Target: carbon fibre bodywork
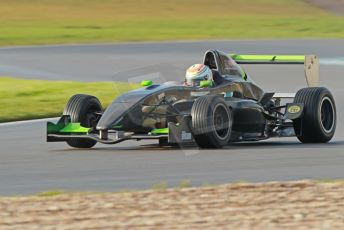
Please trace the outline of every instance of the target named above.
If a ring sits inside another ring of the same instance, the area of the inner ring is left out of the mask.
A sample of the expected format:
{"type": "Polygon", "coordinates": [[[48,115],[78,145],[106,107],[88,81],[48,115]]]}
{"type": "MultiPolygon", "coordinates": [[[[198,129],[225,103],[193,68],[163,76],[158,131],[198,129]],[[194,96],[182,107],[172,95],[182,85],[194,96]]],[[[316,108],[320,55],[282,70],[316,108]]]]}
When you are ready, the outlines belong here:
{"type": "MultiPolygon", "coordinates": [[[[70,128],[80,127],[80,124],[70,125],[70,117],[64,115],[57,124],[48,123],[47,136],[47,141],[65,141],[69,139],[88,139],[107,144],[113,144],[130,139],[151,139],[168,140],[168,143],[177,143],[192,142],[191,111],[193,105],[198,98],[210,95],[221,97],[228,107],[233,115],[230,140],[232,142],[236,141],[259,140],[277,136],[294,136],[295,134],[292,123],[288,118],[288,112],[284,109],[293,104],[280,105],[280,98],[273,98],[274,93],[266,93],[252,81],[245,71],[239,66],[231,56],[215,50],[211,50],[206,52],[203,62],[214,71],[218,72],[220,77],[214,87],[203,88],[186,86],[183,82],[168,82],[158,85],[149,85],[139,89],[128,92],[116,98],[99,117],[97,124],[87,130],[81,127],[82,131],[70,128]],[[72,132],[63,132],[63,128],[72,132]]],[[[302,115],[303,107],[300,103],[298,113],[293,113],[294,119],[302,115]]],[[[236,56],[239,60],[241,57],[236,56]]]]}
{"type": "MultiPolygon", "coordinates": [[[[244,82],[233,79],[219,86],[212,88],[200,89],[183,86],[179,83],[175,82],[168,82],[161,85],[152,85],[145,88],[132,91],[117,98],[106,110],[97,124],[97,130],[111,129],[115,126],[121,126],[123,122],[128,122],[138,126],[143,123],[139,117],[143,118],[142,106],[152,106],[157,105],[164,98],[170,100],[170,103],[175,103],[182,100],[187,101],[194,100],[200,96],[209,95],[222,95],[226,98],[226,94],[229,92],[236,92],[237,95],[242,95],[242,97],[248,99],[253,102],[259,100],[263,93],[262,90],[251,82],[244,82]]],[[[135,131],[127,126],[123,126],[125,131],[135,131]]],[[[239,100],[232,99],[237,103],[244,103],[245,100],[239,100]]]]}

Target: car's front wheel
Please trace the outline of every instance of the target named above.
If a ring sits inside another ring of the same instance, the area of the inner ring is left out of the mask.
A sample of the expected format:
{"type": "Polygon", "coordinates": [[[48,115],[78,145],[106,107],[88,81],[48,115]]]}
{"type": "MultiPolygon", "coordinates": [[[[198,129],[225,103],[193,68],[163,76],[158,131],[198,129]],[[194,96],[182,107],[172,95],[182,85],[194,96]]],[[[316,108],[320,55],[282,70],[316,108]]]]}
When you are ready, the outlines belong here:
{"type": "MultiPolygon", "coordinates": [[[[93,96],[89,95],[80,94],[76,94],[70,98],[64,110],[63,115],[69,115],[71,119],[71,122],[76,123],[80,123],[81,126],[90,128],[96,126],[99,116],[96,114],[102,112],[102,108],[101,104],[97,98],[93,96]]],[[[72,147],[79,148],[90,148],[94,146],[97,142],[93,140],[78,139],[73,139],[67,140],[67,144],[72,147]]]]}
{"type": "Polygon", "coordinates": [[[191,113],[192,119],[192,132],[195,140],[197,144],[200,148],[221,148],[227,144],[228,144],[230,138],[232,123],[232,115],[231,111],[228,106],[225,102],[224,99],[219,96],[204,96],[197,99],[194,103],[192,107],[191,113]]]}

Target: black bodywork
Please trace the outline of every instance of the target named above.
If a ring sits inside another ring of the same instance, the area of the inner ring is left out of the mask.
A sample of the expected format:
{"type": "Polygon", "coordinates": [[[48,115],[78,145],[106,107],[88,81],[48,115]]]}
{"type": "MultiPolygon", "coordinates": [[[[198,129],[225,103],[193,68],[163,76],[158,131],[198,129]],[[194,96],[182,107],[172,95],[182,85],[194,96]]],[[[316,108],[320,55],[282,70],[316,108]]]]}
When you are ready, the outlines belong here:
{"type": "MultiPolygon", "coordinates": [[[[168,82],[158,85],[152,85],[131,91],[116,98],[100,116],[95,127],[91,127],[88,133],[76,133],[62,134],[58,132],[48,132],[48,141],[65,141],[71,138],[91,139],[106,144],[112,144],[129,139],[167,139],[169,143],[181,143],[192,142],[191,110],[196,99],[206,95],[216,95],[224,99],[233,115],[233,119],[230,142],[259,140],[272,137],[295,136],[293,125],[289,116],[297,117],[302,114],[302,104],[297,105],[301,108],[296,114],[288,114],[286,107],[294,105],[288,103],[281,106],[279,98],[274,97],[274,93],[266,93],[250,79],[243,69],[236,65],[228,66],[228,63],[236,63],[227,55],[217,50],[212,50],[205,52],[204,63],[219,74],[220,78],[215,86],[206,88],[190,87],[178,82],[168,82]]],[[[60,125],[67,124],[71,118],[63,116],[59,122],[60,125]]]]}

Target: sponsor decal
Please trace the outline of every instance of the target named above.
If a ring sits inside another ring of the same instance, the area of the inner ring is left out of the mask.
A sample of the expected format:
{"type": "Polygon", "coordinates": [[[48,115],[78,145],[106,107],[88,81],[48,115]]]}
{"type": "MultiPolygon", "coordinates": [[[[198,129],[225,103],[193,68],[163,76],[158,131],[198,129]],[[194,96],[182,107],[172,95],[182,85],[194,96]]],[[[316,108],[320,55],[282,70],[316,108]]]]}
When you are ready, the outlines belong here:
{"type": "Polygon", "coordinates": [[[295,113],[299,113],[301,111],[301,107],[297,105],[293,105],[289,107],[288,108],[288,113],[295,114],[295,113]]]}
{"type": "Polygon", "coordinates": [[[191,140],[192,138],[192,137],[191,133],[190,133],[183,131],[182,131],[181,135],[181,139],[184,140],[191,140]]]}

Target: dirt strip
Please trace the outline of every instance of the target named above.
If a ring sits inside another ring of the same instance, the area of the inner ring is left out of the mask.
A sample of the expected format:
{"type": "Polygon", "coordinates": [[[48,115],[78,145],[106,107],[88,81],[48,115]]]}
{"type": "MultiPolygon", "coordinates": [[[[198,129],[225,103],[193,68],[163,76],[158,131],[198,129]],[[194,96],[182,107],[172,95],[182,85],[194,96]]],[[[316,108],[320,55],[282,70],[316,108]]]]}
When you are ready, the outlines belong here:
{"type": "Polygon", "coordinates": [[[50,197],[20,197],[0,198],[0,229],[134,229],[279,229],[283,228],[290,229],[344,229],[344,183],[318,183],[307,181],[284,183],[276,182],[261,184],[238,184],[209,187],[159,190],[124,193],[72,194],[66,194],[50,197]]]}
{"type": "Polygon", "coordinates": [[[339,15],[344,15],[344,0],[306,0],[311,4],[312,4],[316,6],[332,12],[339,15]]]}

